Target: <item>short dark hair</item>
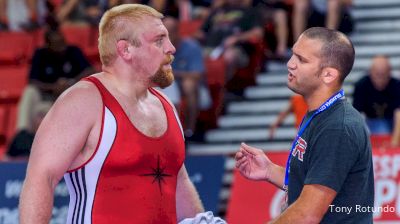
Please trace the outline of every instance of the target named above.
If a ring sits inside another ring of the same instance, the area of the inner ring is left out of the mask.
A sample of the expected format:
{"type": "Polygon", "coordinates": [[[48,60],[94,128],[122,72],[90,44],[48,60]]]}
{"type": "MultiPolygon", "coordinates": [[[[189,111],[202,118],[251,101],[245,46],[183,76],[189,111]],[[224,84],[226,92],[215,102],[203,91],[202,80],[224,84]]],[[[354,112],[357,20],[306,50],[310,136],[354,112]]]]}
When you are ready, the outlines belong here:
{"type": "Polygon", "coordinates": [[[340,81],[343,82],[344,80],[351,71],[354,63],[355,56],[355,52],[354,47],[350,39],[344,34],[336,30],[329,29],[322,27],[312,27],[303,32],[304,36],[311,39],[317,39],[321,41],[322,45],[320,55],[322,60],[321,67],[332,67],[336,69],[340,72],[340,81]]]}
{"type": "Polygon", "coordinates": [[[46,44],[48,45],[52,42],[52,38],[54,38],[54,36],[59,36],[63,37],[63,35],[59,29],[48,29],[44,34],[44,39],[46,44]]]}

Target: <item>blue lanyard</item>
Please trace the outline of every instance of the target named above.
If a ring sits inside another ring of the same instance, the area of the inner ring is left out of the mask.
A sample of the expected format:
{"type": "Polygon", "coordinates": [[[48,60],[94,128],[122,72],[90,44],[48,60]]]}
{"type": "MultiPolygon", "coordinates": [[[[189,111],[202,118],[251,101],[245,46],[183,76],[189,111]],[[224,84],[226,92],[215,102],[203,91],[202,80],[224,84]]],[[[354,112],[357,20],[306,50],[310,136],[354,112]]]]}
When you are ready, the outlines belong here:
{"type": "MultiPolygon", "coordinates": [[[[326,102],[321,105],[317,111],[312,114],[312,115],[303,126],[301,125],[300,124],[300,129],[293,142],[292,145],[288,158],[286,165],[284,186],[283,187],[286,192],[288,189],[289,180],[290,164],[292,153],[295,147],[298,140],[305,130],[306,128],[310,123],[313,118],[320,113],[326,110],[339,100],[340,98],[344,97],[344,90],[342,89],[329,98],[326,102]]],[[[304,118],[304,116],[301,123],[302,124],[303,124],[304,118]]]]}

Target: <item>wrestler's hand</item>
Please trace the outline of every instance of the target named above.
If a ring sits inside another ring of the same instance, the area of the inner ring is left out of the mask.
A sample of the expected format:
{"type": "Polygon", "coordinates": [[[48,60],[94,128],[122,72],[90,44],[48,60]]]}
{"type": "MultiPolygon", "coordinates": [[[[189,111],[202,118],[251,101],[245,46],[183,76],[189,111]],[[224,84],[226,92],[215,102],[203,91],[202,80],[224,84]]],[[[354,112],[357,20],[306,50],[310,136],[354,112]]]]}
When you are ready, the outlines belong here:
{"type": "Polygon", "coordinates": [[[249,146],[244,143],[242,143],[240,148],[238,152],[236,153],[235,157],[236,163],[236,167],[244,177],[253,180],[269,180],[270,172],[269,168],[272,163],[262,150],[249,146]]]}

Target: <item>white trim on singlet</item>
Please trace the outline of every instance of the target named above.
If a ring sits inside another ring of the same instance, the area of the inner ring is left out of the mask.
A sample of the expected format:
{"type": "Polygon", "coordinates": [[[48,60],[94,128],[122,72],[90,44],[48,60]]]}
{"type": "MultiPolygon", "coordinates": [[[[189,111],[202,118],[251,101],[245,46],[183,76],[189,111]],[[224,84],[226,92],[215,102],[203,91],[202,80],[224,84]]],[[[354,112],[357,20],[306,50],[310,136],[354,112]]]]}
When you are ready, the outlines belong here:
{"type": "Polygon", "coordinates": [[[105,107],[103,125],[99,147],[91,161],[81,168],[73,172],[64,174],[64,178],[69,191],[70,197],[69,209],[67,219],[67,224],[90,224],[92,216],[91,216],[96,187],[99,175],[104,162],[111,149],[115,139],[117,131],[117,122],[115,117],[107,107],[105,107]]]}
{"type": "MultiPolygon", "coordinates": [[[[174,106],[172,105],[170,106],[172,107],[175,117],[175,118],[180,128],[181,133],[184,140],[185,140],[183,129],[182,125],[179,118],[178,114],[174,106]]],[[[166,110],[165,112],[167,113],[166,110]]]]}

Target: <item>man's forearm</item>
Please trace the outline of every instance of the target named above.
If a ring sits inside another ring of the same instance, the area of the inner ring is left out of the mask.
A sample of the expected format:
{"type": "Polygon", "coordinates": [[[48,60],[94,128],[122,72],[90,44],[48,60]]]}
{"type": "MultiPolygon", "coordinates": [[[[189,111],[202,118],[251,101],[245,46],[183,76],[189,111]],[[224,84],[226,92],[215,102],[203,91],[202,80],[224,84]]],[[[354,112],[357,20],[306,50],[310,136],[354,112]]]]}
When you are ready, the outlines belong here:
{"type": "Polygon", "coordinates": [[[274,220],[269,223],[270,224],[310,224],[317,223],[320,221],[317,219],[313,218],[307,214],[304,210],[305,209],[299,209],[297,205],[294,204],[288,208],[287,209],[284,213],[274,220]]]}
{"type": "Polygon", "coordinates": [[[326,27],[330,29],[337,29],[339,25],[341,6],[340,0],[328,0],[327,5],[328,3],[328,12],[326,22],[326,27]]]}
{"type": "Polygon", "coordinates": [[[262,28],[257,26],[248,31],[242,33],[237,36],[238,41],[243,41],[260,40],[263,36],[263,32],[262,28]]]}
{"type": "Polygon", "coordinates": [[[198,194],[193,184],[190,180],[185,167],[183,166],[180,171],[178,178],[176,193],[176,203],[177,217],[179,222],[185,218],[189,218],[194,217],[197,213],[204,212],[204,208],[202,204],[198,194]]]}
{"type": "Polygon", "coordinates": [[[24,182],[20,198],[19,211],[19,223],[23,224],[34,223],[49,223],[51,218],[53,203],[53,196],[54,188],[49,184],[37,183],[40,181],[33,182],[28,179],[24,182]]]}
{"type": "Polygon", "coordinates": [[[279,188],[283,190],[284,181],[285,173],[285,168],[278,165],[272,163],[268,169],[269,171],[267,177],[267,181],[271,183],[279,188]]]}
{"type": "Polygon", "coordinates": [[[184,188],[178,189],[180,195],[177,198],[177,217],[179,222],[185,218],[189,218],[194,217],[197,213],[204,212],[204,208],[202,204],[198,194],[193,184],[190,181],[186,182],[186,183],[184,188]]]}
{"type": "Polygon", "coordinates": [[[271,222],[275,224],[279,223],[286,224],[314,224],[320,223],[328,209],[330,205],[336,196],[336,191],[328,187],[321,185],[313,184],[315,185],[304,185],[303,189],[300,195],[295,202],[292,203],[278,218],[271,222]]]}

